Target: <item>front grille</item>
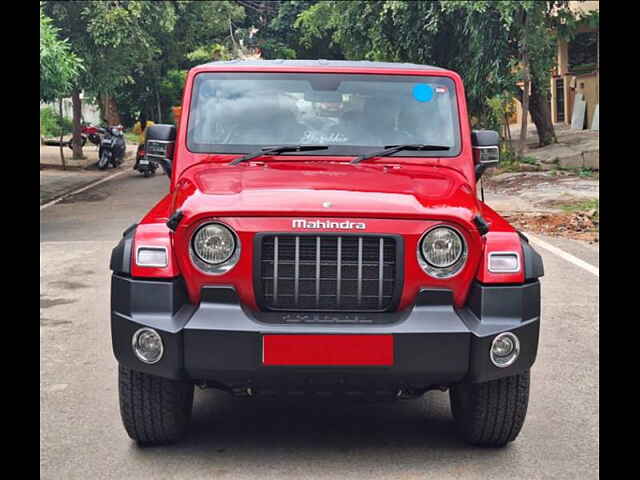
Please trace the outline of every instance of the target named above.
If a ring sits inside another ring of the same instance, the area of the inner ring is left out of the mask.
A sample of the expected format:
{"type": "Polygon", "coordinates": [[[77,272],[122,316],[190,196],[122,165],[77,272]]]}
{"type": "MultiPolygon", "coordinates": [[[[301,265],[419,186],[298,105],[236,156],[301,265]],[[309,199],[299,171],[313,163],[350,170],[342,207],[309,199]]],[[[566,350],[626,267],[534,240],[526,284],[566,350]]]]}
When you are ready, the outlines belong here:
{"type": "Polygon", "coordinates": [[[400,289],[398,284],[399,242],[397,238],[389,236],[371,236],[323,234],[319,235],[266,234],[258,237],[257,242],[259,258],[256,267],[256,290],[259,305],[268,310],[309,311],[385,311],[392,308],[400,289]]]}

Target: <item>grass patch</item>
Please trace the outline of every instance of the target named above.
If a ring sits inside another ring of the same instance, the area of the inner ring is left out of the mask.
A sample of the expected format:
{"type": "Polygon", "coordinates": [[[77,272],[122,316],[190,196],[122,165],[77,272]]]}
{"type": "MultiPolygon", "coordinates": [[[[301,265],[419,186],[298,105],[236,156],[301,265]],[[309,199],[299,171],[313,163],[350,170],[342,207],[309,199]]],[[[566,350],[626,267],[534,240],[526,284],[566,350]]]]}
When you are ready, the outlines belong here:
{"type": "Polygon", "coordinates": [[[600,214],[599,213],[599,199],[591,199],[587,200],[574,202],[562,205],[559,207],[564,211],[569,213],[574,212],[587,212],[592,210],[596,210],[596,215],[600,214]]]}
{"type": "MultiPolygon", "coordinates": [[[[496,170],[496,174],[510,172],[521,172],[525,171],[528,172],[533,170],[530,167],[525,169],[524,165],[531,166],[537,166],[537,162],[533,158],[529,157],[524,157],[520,161],[516,160],[501,160],[496,170]]],[[[538,168],[534,170],[540,170],[538,168]]]]}
{"type": "Polygon", "coordinates": [[[578,176],[588,178],[595,179],[599,179],[599,171],[586,168],[583,168],[578,170],[578,176]]]}
{"type": "Polygon", "coordinates": [[[564,175],[567,176],[573,175],[592,180],[599,180],[599,170],[594,170],[587,168],[569,169],[556,167],[549,171],[551,175],[558,176],[564,175]]]}
{"type": "Polygon", "coordinates": [[[129,131],[130,132],[125,132],[124,135],[128,143],[138,144],[140,141],[140,136],[137,134],[133,133],[129,131]]]}

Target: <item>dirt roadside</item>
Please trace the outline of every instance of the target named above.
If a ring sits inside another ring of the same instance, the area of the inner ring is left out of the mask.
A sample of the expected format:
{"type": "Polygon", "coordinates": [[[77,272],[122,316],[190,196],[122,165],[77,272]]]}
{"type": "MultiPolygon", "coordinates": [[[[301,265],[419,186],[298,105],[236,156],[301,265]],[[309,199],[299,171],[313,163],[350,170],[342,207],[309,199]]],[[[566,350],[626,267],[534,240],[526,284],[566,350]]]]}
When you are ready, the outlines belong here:
{"type": "Polygon", "coordinates": [[[518,229],[553,236],[557,236],[581,240],[594,245],[599,241],[599,180],[597,174],[581,175],[575,172],[561,170],[524,172],[506,172],[497,170],[483,179],[486,203],[501,214],[518,229]]]}

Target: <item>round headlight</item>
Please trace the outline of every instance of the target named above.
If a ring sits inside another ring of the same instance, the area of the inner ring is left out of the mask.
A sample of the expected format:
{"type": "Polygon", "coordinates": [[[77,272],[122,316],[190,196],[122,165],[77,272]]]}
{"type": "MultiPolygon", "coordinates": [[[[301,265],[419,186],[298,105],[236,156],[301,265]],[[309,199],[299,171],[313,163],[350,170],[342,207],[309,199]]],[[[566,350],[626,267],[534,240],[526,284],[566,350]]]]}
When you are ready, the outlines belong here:
{"type": "Polygon", "coordinates": [[[219,265],[229,260],[232,256],[236,248],[236,243],[234,234],[226,227],[217,223],[210,223],[201,227],[194,236],[192,242],[193,250],[199,259],[210,265],[219,265]]]}
{"type": "Polygon", "coordinates": [[[455,264],[463,254],[464,246],[459,234],[450,228],[444,227],[437,227],[427,233],[423,239],[421,246],[422,254],[426,262],[432,266],[438,268],[446,268],[455,264]]]}

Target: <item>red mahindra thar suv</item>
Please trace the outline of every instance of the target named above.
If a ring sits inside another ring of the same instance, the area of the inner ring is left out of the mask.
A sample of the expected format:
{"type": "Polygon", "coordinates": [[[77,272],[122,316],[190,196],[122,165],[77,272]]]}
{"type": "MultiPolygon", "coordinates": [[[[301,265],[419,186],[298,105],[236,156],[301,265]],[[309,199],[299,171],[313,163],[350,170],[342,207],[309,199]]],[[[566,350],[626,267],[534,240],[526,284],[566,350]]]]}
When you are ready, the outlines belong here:
{"type": "Polygon", "coordinates": [[[462,79],[452,71],[423,65],[367,62],[274,60],[217,62],[193,68],[187,76],[180,125],[153,125],[147,134],[146,156],[162,165],[170,179],[170,190],[139,223],[128,228],[112,253],[111,320],[113,350],[119,364],[120,409],[127,434],[141,444],[172,443],[186,432],[191,415],[194,386],[218,388],[239,396],[331,394],[372,398],[415,398],[432,389],[449,389],[453,415],[461,437],[474,444],[500,446],[515,439],[523,425],[528,405],[530,369],[536,357],[539,330],[542,260],[524,237],[478,198],[476,184],[486,167],[498,164],[498,133],[470,129],[462,79]]]}

